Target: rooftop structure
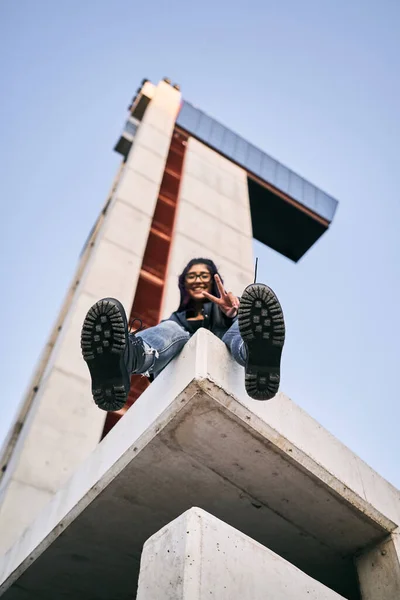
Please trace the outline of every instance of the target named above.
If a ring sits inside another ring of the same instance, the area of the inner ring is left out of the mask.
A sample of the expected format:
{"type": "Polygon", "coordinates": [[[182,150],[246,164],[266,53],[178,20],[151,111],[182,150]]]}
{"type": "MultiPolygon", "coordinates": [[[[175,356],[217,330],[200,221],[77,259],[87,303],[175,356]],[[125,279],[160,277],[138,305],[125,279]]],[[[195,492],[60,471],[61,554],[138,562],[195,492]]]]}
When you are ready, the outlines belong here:
{"type": "Polygon", "coordinates": [[[0,563],[0,595],[6,600],[69,598],[76,600],[130,599],[145,600],[222,598],[228,600],[272,598],[276,600],[337,600],[398,600],[400,588],[400,493],[281,392],[270,402],[257,402],[245,394],[242,369],[232,360],[224,344],[209,332],[200,330],[79,468],[0,563]],[[171,523],[188,510],[187,515],[171,523]]]}

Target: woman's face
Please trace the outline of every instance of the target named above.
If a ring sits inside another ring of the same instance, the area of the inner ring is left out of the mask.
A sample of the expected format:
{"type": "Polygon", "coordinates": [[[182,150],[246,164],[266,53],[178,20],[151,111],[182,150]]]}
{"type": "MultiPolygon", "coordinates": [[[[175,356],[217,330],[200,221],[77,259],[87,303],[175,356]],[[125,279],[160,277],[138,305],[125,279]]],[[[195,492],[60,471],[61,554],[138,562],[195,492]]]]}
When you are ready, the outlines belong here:
{"type": "Polygon", "coordinates": [[[212,277],[208,267],[204,264],[200,263],[192,266],[187,273],[185,277],[185,287],[188,292],[191,299],[198,302],[204,300],[203,291],[211,292],[212,288],[212,277]]]}

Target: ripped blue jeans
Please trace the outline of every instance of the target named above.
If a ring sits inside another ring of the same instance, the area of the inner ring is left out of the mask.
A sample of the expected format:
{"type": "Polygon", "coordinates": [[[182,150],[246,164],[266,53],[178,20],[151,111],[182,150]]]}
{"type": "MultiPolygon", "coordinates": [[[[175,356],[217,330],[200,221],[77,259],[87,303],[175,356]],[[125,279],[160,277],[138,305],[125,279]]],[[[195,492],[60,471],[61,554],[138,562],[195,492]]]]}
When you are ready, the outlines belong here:
{"type": "MultiPolygon", "coordinates": [[[[175,322],[167,320],[153,327],[144,330],[135,334],[143,340],[145,348],[145,361],[140,372],[144,375],[152,374],[155,378],[165,367],[182,349],[192,335],[175,322]]],[[[238,322],[236,320],[228,330],[227,330],[222,339],[230,351],[233,358],[239,365],[244,366],[246,359],[246,348],[239,332],[238,322]]]]}

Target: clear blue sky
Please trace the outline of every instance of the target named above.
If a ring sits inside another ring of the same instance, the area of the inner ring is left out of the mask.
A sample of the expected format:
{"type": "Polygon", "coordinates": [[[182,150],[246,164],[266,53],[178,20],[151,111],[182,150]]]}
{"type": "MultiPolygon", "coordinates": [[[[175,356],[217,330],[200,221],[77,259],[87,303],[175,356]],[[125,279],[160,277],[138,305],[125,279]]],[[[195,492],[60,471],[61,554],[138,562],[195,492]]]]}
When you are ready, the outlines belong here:
{"type": "Polygon", "coordinates": [[[2,308],[0,312],[1,354],[0,439],[6,433],[49,333],[74,270],[82,246],[107,193],[120,158],[111,151],[122,127],[128,104],[144,76],[156,82],[166,74],[181,85],[184,97],[338,199],[341,203],[331,229],[297,265],[255,242],[255,250],[260,259],[260,278],[275,288],[284,306],[288,333],[284,357],[282,390],[385,477],[400,487],[399,386],[400,201],[397,181],[400,171],[400,3],[396,0],[298,0],[230,2],[136,2],[125,0],[3,0],[0,6],[0,69],[2,96],[0,119],[0,240],[2,308]]]}

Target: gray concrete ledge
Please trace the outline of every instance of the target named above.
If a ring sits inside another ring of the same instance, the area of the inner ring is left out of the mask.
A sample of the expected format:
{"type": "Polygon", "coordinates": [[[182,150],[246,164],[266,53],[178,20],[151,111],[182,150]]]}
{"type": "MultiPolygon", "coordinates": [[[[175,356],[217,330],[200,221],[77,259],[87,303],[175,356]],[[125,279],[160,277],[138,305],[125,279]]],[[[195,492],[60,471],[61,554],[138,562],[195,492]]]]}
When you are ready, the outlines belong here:
{"type": "Polygon", "coordinates": [[[288,562],[242,533],[199,508],[192,508],[153,536],[145,543],[141,561],[137,600],[208,600],[212,597],[221,600],[339,600],[344,598],[306,575],[288,562]]]}
{"type": "Polygon", "coordinates": [[[136,588],[141,553],[144,542],[162,527],[193,506],[199,506],[266,546],[316,579],[352,600],[359,595],[353,558],[355,553],[384,539],[400,522],[400,493],[282,394],[267,403],[253,401],[245,395],[242,368],[234,364],[224,344],[207,331],[200,331],[192,338],[178,358],[160,375],[78,470],[64,489],[57,494],[33,524],[3,558],[0,564],[0,594],[9,600],[69,598],[132,599],[136,588]]]}

